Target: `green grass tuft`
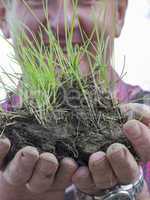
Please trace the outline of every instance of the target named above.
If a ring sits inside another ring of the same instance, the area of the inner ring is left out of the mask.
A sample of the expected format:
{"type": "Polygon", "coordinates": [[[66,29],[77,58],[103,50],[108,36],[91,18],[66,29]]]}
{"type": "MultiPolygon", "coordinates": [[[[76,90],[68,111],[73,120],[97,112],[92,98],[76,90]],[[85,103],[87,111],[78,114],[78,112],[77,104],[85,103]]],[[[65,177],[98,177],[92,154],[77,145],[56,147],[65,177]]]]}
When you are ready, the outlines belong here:
{"type": "MultiPolygon", "coordinates": [[[[81,47],[79,46],[74,47],[72,44],[73,33],[74,31],[77,7],[77,4],[75,0],[74,6],[71,28],[67,26],[67,21],[66,16],[64,16],[65,20],[66,46],[67,56],[63,53],[63,51],[60,46],[59,42],[53,34],[50,25],[48,18],[48,12],[47,3],[43,5],[43,9],[47,20],[47,25],[44,26],[41,22],[39,22],[41,29],[38,34],[38,39],[25,25],[18,21],[15,21],[16,23],[12,28],[14,36],[16,34],[16,41],[14,48],[16,53],[16,57],[14,58],[20,65],[23,73],[23,77],[20,81],[21,87],[19,91],[19,95],[23,98],[23,102],[30,113],[34,114],[37,119],[41,124],[45,124],[47,121],[49,112],[53,111],[57,107],[60,102],[58,100],[58,90],[66,84],[71,85],[76,82],[90,109],[91,105],[88,98],[88,81],[85,76],[81,75],[80,66],[80,60],[82,55],[86,56],[90,66],[91,75],[96,88],[98,87],[99,81],[97,81],[96,76],[100,74],[101,79],[105,92],[109,91],[109,79],[107,57],[107,49],[109,45],[109,38],[106,38],[105,31],[104,29],[100,36],[96,23],[95,24],[93,31],[90,37],[85,34],[79,24],[81,35],[83,38],[83,43],[81,47]],[[42,36],[43,30],[47,34],[49,42],[49,46],[45,46],[42,36]],[[95,45],[92,41],[92,37],[94,33],[96,36],[97,44],[95,45]],[[29,32],[33,39],[33,43],[29,38],[25,32],[29,32]],[[89,47],[93,47],[95,52],[93,55],[89,50],[89,47]]],[[[36,20],[38,20],[38,18],[27,3],[28,2],[24,1],[25,6],[26,6],[36,20]]],[[[67,5],[64,3],[64,14],[66,9],[67,5]]],[[[97,16],[93,16],[93,22],[97,16]]]]}

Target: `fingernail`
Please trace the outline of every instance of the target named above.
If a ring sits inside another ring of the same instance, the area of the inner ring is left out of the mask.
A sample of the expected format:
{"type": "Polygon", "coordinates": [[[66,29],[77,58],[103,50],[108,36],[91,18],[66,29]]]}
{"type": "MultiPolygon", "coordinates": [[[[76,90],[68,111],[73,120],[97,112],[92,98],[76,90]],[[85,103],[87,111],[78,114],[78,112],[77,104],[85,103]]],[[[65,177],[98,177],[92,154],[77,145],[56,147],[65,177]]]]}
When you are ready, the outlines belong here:
{"type": "Polygon", "coordinates": [[[131,120],[129,121],[124,125],[124,129],[125,133],[126,134],[128,138],[134,139],[140,137],[141,135],[141,130],[139,125],[137,121],[135,120],[131,120]]]}
{"type": "Polygon", "coordinates": [[[36,148],[31,147],[27,146],[29,147],[26,147],[22,150],[21,155],[21,159],[24,160],[31,161],[29,160],[34,160],[35,159],[36,160],[38,158],[39,154],[36,148]]]}
{"type": "Polygon", "coordinates": [[[90,158],[90,162],[91,161],[95,163],[99,162],[98,163],[100,162],[98,161],[102,161],[106,159],[106,154],[105,153],[101,151],[102,152],[98,151],[100,152],[93,153],[90,158]]]}
{"type": "Polygon", "coordinates": [[[95,168],[96,169],[98,165],[98,169],[99,168],[99,164],[103,162],[105,162],[106,158],[106,154],[103,152],[95,152],[97,153],[93,153],[90,158],[89,161],[89,166],[91,166],[95,168]]]}
{"type": "Polygon", "coordinates": [[[1,138],[0,141],[0,146],[6,146],[7,144],[10,145],[10,142],[8,138],[1,138]]]}
{"type": "Polygon", "coordinates": [[[113,155],[114,153],[119,152],[120,153],[125,151],[123,151],[125,147],[123,144],[117,143],[115,143],[111,145],[107,150],[107,155],[110,156],[108,155],[113,155]]]}

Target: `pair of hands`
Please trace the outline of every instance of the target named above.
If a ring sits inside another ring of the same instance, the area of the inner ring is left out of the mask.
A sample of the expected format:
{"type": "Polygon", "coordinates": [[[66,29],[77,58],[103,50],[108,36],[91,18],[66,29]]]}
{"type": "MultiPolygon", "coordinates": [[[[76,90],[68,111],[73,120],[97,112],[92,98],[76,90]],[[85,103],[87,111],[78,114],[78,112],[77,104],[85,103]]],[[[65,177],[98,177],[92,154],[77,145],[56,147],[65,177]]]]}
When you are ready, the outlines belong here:
{"type": "MultiPolygon", "coordinates": [[[[59,163],[54,155],[50,153],[42,153],[40,156],[36,149],[32,147],[25,147],[18,152],[15,157],[5,169],[1,168],[0,175],[0,199],[5,200],[63,200],[65,190],[70,184],[74,183],[78,189],[85,193],[91,194],[93,195],[98,193],[104,189],[110,188],[118,183],[123,184],[129,184],[137,179],[139,175],[139,167],[131,154],[126,147],[120,144],[113,144],[108,149],[106,153],[102,152],[97,152],[91,155],[88,167],[78,167],[74,160],[69,158],[65,158],[59,163]]],[[[150,107],[138,104],[130,104],[122,106],[123,112],[132,111],[142,118],[142,122],[135,120],[129,120],[124,126],[124,133],[133,145],[140,156],[142,161],[146,162],[150,160],[150,107]]],[[[10,145],[9,139],[0,139],[0,167],[2,164],[4,159],[8,152],[10,145]]],[[[138,195],[137,200],[146,200],[150,199],[150,196],[146,182],[143,191],[138,195]]]]}

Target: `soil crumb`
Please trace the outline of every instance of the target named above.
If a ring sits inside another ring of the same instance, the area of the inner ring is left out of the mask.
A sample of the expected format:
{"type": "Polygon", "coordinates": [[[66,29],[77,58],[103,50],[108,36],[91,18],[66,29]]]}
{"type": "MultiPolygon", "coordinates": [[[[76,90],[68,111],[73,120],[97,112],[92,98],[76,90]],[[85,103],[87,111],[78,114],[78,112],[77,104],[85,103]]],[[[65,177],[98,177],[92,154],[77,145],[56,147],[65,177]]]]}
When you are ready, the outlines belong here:
{"type": "Polygon", "coordinates": [[[123,124],[127,121],[127,117],[123,116],[120,111],[119,106],[114,103],[110,94],[103,92],[101,88],[97,89],[90,86],[86,95],[87,99],[80,93],[82,92],[73,87],[68,87],[65,91],[65,95],[62,89],[59,96],[60,105],[53,109],[53,111],[49,113],[47,122],[43,125],[39,124],[34,115],[32,115],[27,111],[27,107],[23,107],[23,108],[14,112],[7,113],[1,112],[0,115],[0,131],[3,137],[8,137],[11,142],[11,148],[5,160],[5,165],[7,165],[12,159],[18,150],[28,145],[36,147],[41,152],[51,152],[55,154],[59,160],[65,157],[72,157],[81,165],[87,165],[89,156],[93,153],[100,150],[105,152],[107,150],[108,146],[114,143],[121,143],[127,146],[136,158],[138,158],[132,146],[123,134],[122,129],[123,124]]]}

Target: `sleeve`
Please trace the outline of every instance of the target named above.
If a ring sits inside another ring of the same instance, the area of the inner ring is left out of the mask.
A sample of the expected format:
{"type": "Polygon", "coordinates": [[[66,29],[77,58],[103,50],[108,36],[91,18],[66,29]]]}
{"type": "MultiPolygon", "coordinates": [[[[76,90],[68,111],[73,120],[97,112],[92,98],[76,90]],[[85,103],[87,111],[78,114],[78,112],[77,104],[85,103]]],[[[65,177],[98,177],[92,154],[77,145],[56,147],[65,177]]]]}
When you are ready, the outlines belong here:
{"type": "Polygon", "coordinates": [[[21,107],[21,97],[18,96],[10,93],[11,94],[8,94],[6,99],[1,103],[0,104],[0,105],[2,109],[2,110],[6,111],[4,112],[14,111],[19,108],[21,107]]]}

